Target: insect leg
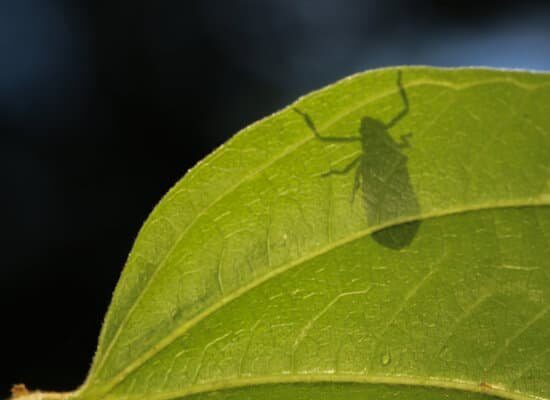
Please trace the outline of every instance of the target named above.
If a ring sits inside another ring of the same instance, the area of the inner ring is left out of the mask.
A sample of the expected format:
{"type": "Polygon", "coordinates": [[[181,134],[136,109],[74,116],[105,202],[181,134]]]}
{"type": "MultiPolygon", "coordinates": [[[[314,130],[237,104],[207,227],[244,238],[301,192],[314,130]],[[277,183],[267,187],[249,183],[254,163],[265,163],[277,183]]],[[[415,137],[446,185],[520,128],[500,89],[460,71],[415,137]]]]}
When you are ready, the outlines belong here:
{"type": "Polygon", "coordinates": [[[360,187],[361,182],[360,182],[362,175],[362,166],[358,167],[355,172],[354,185],[352,190],[351,203],[353,203],[355,198],[355,195],[357,191],[360,187]]]}
{"type": "Polygon", "coordinates": [[[398,122],[408,113],[409,109],[409,103],[407,95],[402,85],[402,80],[401,82],[402,74],[402,73],[399,69],[398,73],[397,84],[403,103],[404,107],[402,111],[397,114],[390,122],[385,125],[387,129],[391,128],[392,127],[398,122]]]}
{"type": "Polygon", "coordinates": [[[303,112],[296,108],[292,109],[301,116],[302,116],[308,126],[314,134],[319,140],[330,142],[350,142],[359,141],[362,139],[359,137],[354,137],[356,136],[348,137],[343,137],[321,136],[317,130],[312,120],[309,115],[303,112]]]}
{"type": "Polygon", "coordinates": [[[400,148],[410,148],[411,146],[409,139],[414,135],[411,133],[407,133],[409,134],[401,135],[400,138],[401,142],[396,144],[400,148]]]}
{"type": "Polygon", "coordinates": [[[341,169],[331,169],[331,170],[321,175],[324,177],[331,175],[344,175],[348,173],[361,159],[362,155],[357,156],[352,162],[341,169]]]}

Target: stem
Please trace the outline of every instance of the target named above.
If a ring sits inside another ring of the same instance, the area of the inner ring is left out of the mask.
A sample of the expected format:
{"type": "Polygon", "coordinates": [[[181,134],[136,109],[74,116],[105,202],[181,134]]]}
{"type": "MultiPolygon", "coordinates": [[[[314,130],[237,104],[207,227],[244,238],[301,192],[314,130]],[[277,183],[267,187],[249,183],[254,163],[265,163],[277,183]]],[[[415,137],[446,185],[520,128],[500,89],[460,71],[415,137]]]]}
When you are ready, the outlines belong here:
{"type": "Polygon", "coordinates": [[[12,389],[12,397],[8,400],[67,400],[75,392],[56,392],[28,391],[24,385],[15,385],[12,389]]]}

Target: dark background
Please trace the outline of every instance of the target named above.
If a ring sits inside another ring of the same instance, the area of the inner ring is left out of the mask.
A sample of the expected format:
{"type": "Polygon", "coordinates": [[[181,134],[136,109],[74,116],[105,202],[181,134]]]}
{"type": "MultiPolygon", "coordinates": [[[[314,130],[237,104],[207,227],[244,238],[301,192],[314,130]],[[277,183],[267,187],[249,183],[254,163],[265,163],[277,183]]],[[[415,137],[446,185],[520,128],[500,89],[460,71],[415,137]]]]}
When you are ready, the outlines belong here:
{"type": "Polygon", "coordinates": [[[0,398],[8,395],[11,384],[22,382],[39,389],[72,390],[83,381],[93,355],[102,319],[125,260],[138,229],[157,201],[189,168],[240,129],[288,104],[299,96],[355,72],[388,65],[423,64],[446,66],[478,65],[550,70],[550,1],[444,2],[386,0],[382,1],[337,0],[199,1],[0,0],[0,156],[2,225],[0,247],[0,398]]]}

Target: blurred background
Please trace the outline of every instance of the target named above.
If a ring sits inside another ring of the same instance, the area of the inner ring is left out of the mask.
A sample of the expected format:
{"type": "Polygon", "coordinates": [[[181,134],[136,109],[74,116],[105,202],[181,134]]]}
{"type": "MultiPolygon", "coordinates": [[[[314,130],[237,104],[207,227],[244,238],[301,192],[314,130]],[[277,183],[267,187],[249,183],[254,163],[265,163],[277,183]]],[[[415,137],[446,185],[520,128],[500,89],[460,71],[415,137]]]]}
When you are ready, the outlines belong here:
{"type": "Polygon", "coordinates": [[[2,228],[0,247],[0,398],[8,396],[10,385],[23,382],[32,388],[70,390],[82,383],[91,362],[104,313],[137,231],[157,201],[190,167],[246,125],[285,106],[299,96],[358,71],[390,65],[421,64],[444,66],[485,66],[550,70],[550,1],[443,2],[391,0],[377,1],[355,0],[192,1],[0,0],[0,156],[2,228]]]}

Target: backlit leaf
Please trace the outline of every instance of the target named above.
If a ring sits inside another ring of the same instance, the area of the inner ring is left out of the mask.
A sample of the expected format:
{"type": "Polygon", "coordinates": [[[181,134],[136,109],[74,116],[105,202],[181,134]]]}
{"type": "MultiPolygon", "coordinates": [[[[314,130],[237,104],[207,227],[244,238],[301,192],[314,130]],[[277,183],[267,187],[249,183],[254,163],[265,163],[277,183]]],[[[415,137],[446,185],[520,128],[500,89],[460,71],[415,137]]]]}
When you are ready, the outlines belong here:
{"type": "Polygon", "coordinates": [[[80,399],[394,399],[486,399],[489,395],[512,399],[550,399],[550,75],[479,69],[388,68],[356,75],[304,97],[284,110],[246,128],[192,169],[162,200],[145,223],[137,239],[112,300],[89,377],[74,397],[80,399]]]}

